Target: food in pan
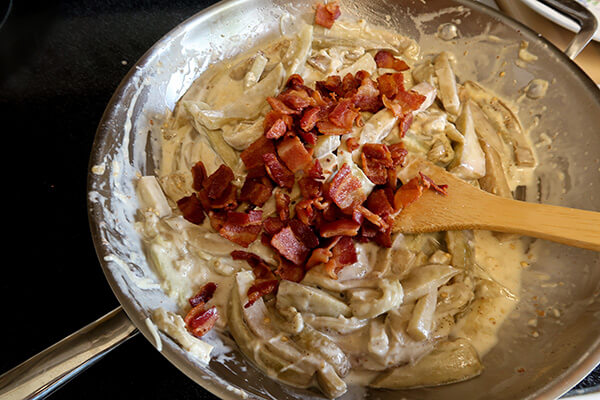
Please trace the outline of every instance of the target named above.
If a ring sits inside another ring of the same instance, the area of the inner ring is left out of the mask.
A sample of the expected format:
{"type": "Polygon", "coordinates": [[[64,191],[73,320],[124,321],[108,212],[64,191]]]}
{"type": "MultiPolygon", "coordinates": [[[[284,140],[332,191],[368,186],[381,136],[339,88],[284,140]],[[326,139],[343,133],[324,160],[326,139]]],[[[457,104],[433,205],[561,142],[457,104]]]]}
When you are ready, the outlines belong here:
{"type": "Polygon", "coordinates": [[[424,58],[416,42],[402,35],[342,17],[337,2],[317,5],[313,24],[302,24],[294,35],[282,37],[247,54],[210,66],[181,98],[162,128],[160,165],[155,176],[142,176],[137,185],[141,207],[138,226],[162,287],[180,306],[180,315],[157,309],[152,318],[159,328],[206,363],[210,358],[209,332],[218,331],[231,336],[243,354],[268,376],[297,387],[315,387],[331,399],[342,395],[350,384],[396,389],[436,386],[473,378],[482,372],[481,358],[496,344],[498,328],[518,303],[521,263],[526,257],[519,238],[487,232],[459,231],[414,235],[393,233],[394,220],[427,189],[444,197],[446,186],[421,173],[409,177],[406,166],[415,158],[424,158],[483,190],[508,198],[536,165],[536,158],[527,134],[510,105],[474,81],[457,82],[455,56],[446,51],[424,58]]]}

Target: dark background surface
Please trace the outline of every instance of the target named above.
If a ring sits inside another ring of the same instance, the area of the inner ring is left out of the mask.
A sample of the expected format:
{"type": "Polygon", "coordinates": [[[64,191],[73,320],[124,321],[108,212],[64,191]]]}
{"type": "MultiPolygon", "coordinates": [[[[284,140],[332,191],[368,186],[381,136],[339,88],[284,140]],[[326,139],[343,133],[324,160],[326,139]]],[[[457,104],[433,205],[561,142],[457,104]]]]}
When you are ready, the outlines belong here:
{"type": "MultiPolygon", "coordinates": [[[[19,0],[0,0],[0,24],[7,8],[12,9],[0,32],[0,131],[7,140],[4,145],[5,184],[4,195],[12,205],[4,211],[10,216],[7,229],[11,241],[3,243],[5,255],[0,282],[0,302],[3,306],[0,334],[0,374],[113,309],[119,305],[104,277],[97,259],[89,231],[86,201],[86,182],[89,156],[96,128],[110,97],[129,69],[148,48],[180,22],[215,2],[210,0],[62,0],[50,0],[42,3],[19,0]]],[[[105,357],[50,397],[54,399],[216,399],[177,370],[139,334],[105,357]]],[[[599,384],[598,373],[595,377],[588,377],[578,388],[583,388],[599,384]]]]}

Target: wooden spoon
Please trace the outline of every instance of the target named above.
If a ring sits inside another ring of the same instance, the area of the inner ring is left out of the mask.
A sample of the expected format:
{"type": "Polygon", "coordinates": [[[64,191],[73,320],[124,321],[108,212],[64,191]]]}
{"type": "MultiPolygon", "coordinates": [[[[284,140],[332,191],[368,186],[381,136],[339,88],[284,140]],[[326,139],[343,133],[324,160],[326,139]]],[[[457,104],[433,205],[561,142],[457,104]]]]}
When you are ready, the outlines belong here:
{"type": "Polygon", "coordinates": [[[448,184],[446,197],[432,190],[425,190],[422,197],[402,210],[395,220],[394,231],[406,233],[417,233],[468,229],[487,230],[525,235],[592,250],[600,251],[600,213],[549,205],[524,202],[500,197],[481,190],[459,179],[442,168],[436,166],[425,160],[417,159],[410,163],[403,173],[410,177],[415,176],[420,172],[428,176],[437,184],[448,184]]]}

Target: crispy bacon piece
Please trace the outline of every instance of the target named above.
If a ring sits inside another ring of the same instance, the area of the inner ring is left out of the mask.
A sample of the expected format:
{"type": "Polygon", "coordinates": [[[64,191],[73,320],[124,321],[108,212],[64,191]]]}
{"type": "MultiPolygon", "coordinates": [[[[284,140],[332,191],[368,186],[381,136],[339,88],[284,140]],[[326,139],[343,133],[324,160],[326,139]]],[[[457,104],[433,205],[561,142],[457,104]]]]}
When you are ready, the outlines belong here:
{"type": "Polygon", "coordinates": [[[346,145],[349,151],[352,152],[360,147],[360,146],[357,139],[355,137],[351,137],[346,140],[346,145]]]}
{"type": "Polygon", "coordinates": [[[254,275],[257,280],[265,280],[274,279],[275,277],[268,264],[260,257],[256,254],[244,251],[236,250],[231,252],[231,255],[234,260],[243,260],[247,261],[252,268],[254,275]]]}
{"type": "Polygon", "coordinates": [[[391,188],[379,188],[381,189],[376,189],[371,193],[367,199],[365,204],[368,209],[374,213],[382,217],[392,214],[394,212],[393,203],[393,194],[391,188]]]}
{"type": "Polygon", "coordinates": [[[337,103],[328,116],[329,121],[338,127],[348,130],[352,129],[353,124],[356,119],[360,116],[359,112],[355,109],[350,99],[343,99],[337,103]]]}
{"type": "Polygon", "coordinates": [[[240,201],[248,201],[252,204],[258,207],[262,207],[272,194],[273,186],[270,180],[266,177],[260,178],[249,178],[248,175],[240,191],[239,198],[240,201]]]}
{"type": "MultiPolygon", "coordinates": [[[[317,142],[317,133],[314,131],[310,131],[306,132],[302,130],[299,130],[295,132],[301,138],[303,142],[309,145],[314,146],[317,142]]],[[[312,150],[309,150],[309,154],[313,155],[312,154],[312,150]]]]}
{"type": "Polygon", "coordinates": [[[229,184],[235,178],[232,169],[223,163],[216,171],[203,181],[202,187],[206,190],[206,194],[209,199],[219,199],[228,188],[229,184]]]}
{"type": "Polygon", "coordinates": [[[377,86],[376,82],[372,80],[369,75],[360,81],[360,86],[348,94],[354,106],[362,111],[375,112],[379,111],[383,106],[380,96],[380,91],[377,86]]]}
{"type": "Polygon", "coordinates": [[[379,231],[378,228],[371,224],[371,223],[367,221],[362,224],[362,225],[358,235],[355,239],[360,242],[366,243],[374,239],[379,231]]]}
{"type": "Polygon", "coordinates": [[[213,282],[208,282],[201,288],[197,294],[190,298],[188,301],[191,307],[195,307],[200,304],[204,304],[211,300],[217,288],[217,284],[213,282]]]}
{"type": "Polygon", "coordinates": [[[394,206],[395,210],[400,210],[404,208],[418,199],[422,195],[423,191],[423,186],[420,181],[419,177],[414,177],[405,184],[400,187],[396,192],[394,198],[394,206]]]}
{"type": "Polygon", "coordinates": [[[419,173],[424,185],[428,188],[430,188],[439,193],[443,195],[447,195],[447,191],[448,185],[446,184],[439,185],[434,183],[433,180],[424,174],[420,172],[419,173]]]}
{"type": "Polygon", "coordinates": [[[388,174],[387,169],[393,167],[393,162],[391,153],[385,144],[372,144],[368,143],[363,146],[363,151],[361,155],[363,170],[369,179],[374,183],[380,185],[385,184],[388,180],[388,174]]]}
{"type": "Polygon", "coordinates": [[[277,191],[275,194],[275,198],[276,210],[277,214],[282,221],[287,221],[290,216],[290,204],[291,200],[289,196],[281,191],[277,191]]]}
{"type": "Polygon", "coordinates": [[[294,136],[295,137],[288,137],[280,141],[277,145],[277,153],[288,169],[294,173],[305,168],[307,166],[312,162],[312,158],[298,137],[294,136]]]}
{"type": "Polygon", "coordinates": [[[306,170],[306,176],[310,178],[317,179],[324,179],[322,166],[321,165],[318,159],[315,159],[311,167],[310,168],[306,170]]]}
{"type": "Polygon", "coordinates": [[[301,194],[304,199],[310,199],[319,197],[322,195],[323,183],[320,181],[310,177],[306,176],[301,178],[298,182],[301,194]]]}
{"type": "Polygon", "coordinates": [[[424,101],[425,101],[426,97],[418,92],[412,90],[406,91],[401,89],[396,95],[393,100],[399,103],[402,107],[405,113],[411,112],[417,110],[424,101]]]}
{"type": "Polygon", "coordinates": [[[262,211],[251,211],[248,213],[235,212],[229,211],[227,214],[227,218],[219,230],[219,234],[229,240],[243,247],[248,247],[258,236],[262,228],[261,218],[262,216],[262,211]]]}
{"type": "Polygon", "coordinates": [[[357,207],[355,211],[359,213],[367,220],[377,227],[379,230],[384,231],[388,229],[389,227],[388,223],[380,216],[361,205],[357,207]]]}
{"type": "Polygon", "coordinates": [[[291,108],[287,105],[280,99],[275,97],[267,97],[267,102],[269,103],[273,110],[279,113],[289,115],[295,115],[300,114],[300,111],[295,109],[291,108]]]}
{"type": "Polygon", "coordinates": [[[305,88],[304,83],[304,81],[301,75],[297,74],[292,74],[288,79],[285,85],[286,88],[289,88],[297,90],[305,88]]]}
{"type": "Polygon", "coordinates": [[[310,96],[307,91],[305,87],[297,89],[288,89],[283,92],[277,96],[277,99],[283,102],[286,106],[295,111],[299,112],[308,107],[316,105],[315,99],[310,96]]]}
{"type": "Polygon", "coordinates": [[[193,183],[192,188],[196,191],[200,191],[203,187],[203,182],[207,177],[207,173],[204,165],[200,160],[192,167],[191,171],[193,179],[193,183]]]}
{"type": "Polygon", "coordinates": [[[265,136],[269,139],[277,139],[281,137],[285,134],[287,130],[287,126],[283,119],[279,118],[281,119],[277,119],[265,133],[265,136]]]}
{"type": "Polygon", "coordinates": [[[319,232],[321,236],[325,238],[329,238],[337,236],[356,236],[360,228],[360,223],[350,219],[341,219],[325,223],[320,226],[319,232]]]}
{"type": "Polygon", "coordinates": [[[340,236],[333,238],[329,239],[329,242],[324,247],[320,247],[313,250],[306,264],[306,268],[309,269],[317,265],[327,263],[334,254],[330,251],[337,243],[341,238],[340,236]]]}
{"type": "MultiPolygon", "coordinates": [[[[333,94],[336,97],[343,97],[344,93],[342,82],[342,77],[335,75],[330,75],[323,81],[318,81],[314,84],[318,92],[324,96],[329,97],[333,94]]],[[[353,79],[353,75],[349,74],[348,75],[353,79]]]]}
{"type": "Polygon", "coordinates": [[[319,239],[308,224],[304,224],[303,222],[295,218],[289,221],[289,226],[294,234],[307,248],[312,249],[319,245],[319,239]]]}
{"type": "Polygon", "coordinates": [[[300,119],[299,124],[301,129],[306,132],[311,131],[316,125],[320,118],[321,107],[317,106],[313,106],[306,109],[303,113],[300,119]]]}
{"type": "Polygon", "coordinates": [[[297,203],[294,208],[295,210],[296,217],[306,225],[312,225],[316,216],[316,212],[313,206],[313,200],[305,198],[297,203]]]}
{"type": "Polygon", "coordinates": [[[271,238],[271,246],[276,249],[279,253],[281,255],[295,264],[300,265],[305,261],[310,251],[310,250],[302,241],[297,238],[291,228],[288,226],[282,229],[271,238]]]}
{"type": "Polygon", "coordinates": [[[222,209],[226,210],[234,208],[237,206],[237,190],[236,186],[231,183],[224,186],[224,190],[220,196],[220,197],[214,199],[209,197],[207,193],[206,189],[202,189],[201,191],[197,192],[197,196],[205,209],[222,209]]]}
{"type": "Polygon", "coordinates": [[[279,267],[275,271],[275,275],[282,279],[283,279],[295,282],[300,282],[303,278],[305,274],[305,271],[303,266],[296,265],[280,257],[279,267]]]}
{"type": "Polygon", "coordinates": [[[210,210],[208,213],[210,224],[213,229],[218,232],[222,228],[225,223],[227,218],[227,214],[226,211],[218,210],[210,210]]]}
{"type": "Polygon", "coordinates": [[[392,164],[394,167],[401,166],[402,166],[403,163],[405,158],[408,153],[408,152],[404,147],[403,143],[399,142],[388,146],[388,148],[390,152],[392,160],[392,164]]]}
{"type": "Polygon", "coordinates": [[[378,88],[382,97],[384,96],[389,99],[391,99],[400,91],[404,91],[404,79],[403,74],[399,73],[388,73],[381,75],[377,78],[378,88]]]}
{"type": "Polygon", "coordinates": [[[324,192],[342,211],[351,210],[362,203],[366,199],[366,195],[364,194],[360,180],[352,175],[350,167],[345,163],[326,186],[324,192]]]}
{"type": "Polygon", "coordinates": [[[382,247],[389,248],[392,246],[391,231],[391,229],[392,223],[389,223],[389,228],[385,230],[378,230],[374,238],[375,243],[382,247]]]}
{"type": "Polygon", "coordinates": [[[187,314],[184,319],[187,330],[194,336],[199,338],[206,334],[214,325],[219,317],[217,309],[215,306],[205,309],[205,304],[202,303],[191,309],[187,314]]]}
{"type": "Polygon", "coordinates": [[[399,135],[402,139],[406,134],[406,133],[412,124],[414,116],[413,113],[410,113],[400,118],[399,123],[399,135]]]}
{"type": "Polygon", "coordinates": [[[267,153],[262,156],[265,167],[268,174],[271,178],[278,186],[286,188],[291,190],[294,184],[294,174],[285,166],[280,162],[277,156],[273,153],[267,153]]]}
{"type": "Polygon", "coordinates": [[[341,13],[338,1],[334,1],[327,4],[318,3],[316,6],[315,23],[329,29],[333,26],[334,21],[341,15],[341,13]]]}
{"type": "Polygon", "coordinates": [[[381,50],[376,53],[374,58],[378,68],[389,68],[394,69],[398,71],[404,71],[409,69],[409,66],[402,60],[395,58],[393,54],[386,50],[381,50]]]}
{"type": "Polygon", "coordinates": [[[239,155],[248,170],[257,167],[263,166],[264,162],[263,159],[263,155],[270,153],[275,153],[275,146],[272,140],[268,139],[264,136],[262,136],[254,142],[239,155]]]}
{"type": "Polygon", "coordinates": [[[332,279],[338,279],[338,273],[344,267],[355,263],[358,259],[355,247],[352,238],[343,235],[331,250],[332,256],[325,265],[325,270],[332,279]]]}
{"type": "Polygon", "coordinates": [[[269,280],[259,281],[253,284],[249,289],[247,294],[248,296],[248,302],[244,306],[244,308],[248,308],[254,304],[257,300],[263,297],[268,294],[275,292],[278,286],[279,281],[276,279],[269,280]]]}
{"type": "Polygon", "coordinates": [[[266,234],[271,235],[271,236],[280,231],[285,225],[283,221],[278,217],[267,217],[263,222],[263,228],[266,234]]]}
{"type": "Polygon", "coordinates": [[[204,209],[196,194],[195,193],[191,195],[178,200],[177,203],[178,209],[182,212],[184,219],[194,224],[198,225],[203,223],[205,218],[205,214],[204,209]]]}
{"type": "Polygon", "coordinates": [[[318,131],[322,134],[327,135],[343,135],[351,131],[351,127],[349,128],[343,128],[338,126],[331,122],[332,121],[326,120],[328,121],[321,121],[317,122],[316,126],[318,131]]]}

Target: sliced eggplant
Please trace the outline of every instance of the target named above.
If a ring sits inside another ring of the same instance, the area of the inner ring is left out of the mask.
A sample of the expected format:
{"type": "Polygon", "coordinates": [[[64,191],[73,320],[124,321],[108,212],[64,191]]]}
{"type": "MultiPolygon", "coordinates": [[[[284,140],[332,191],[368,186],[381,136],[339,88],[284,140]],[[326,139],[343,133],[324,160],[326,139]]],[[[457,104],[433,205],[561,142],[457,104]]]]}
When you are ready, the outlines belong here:
{"type": "Polygon", "coordinates": [[[446,231],[446,242],[448,251],[452,256],[451,265],[462,270],[470,270],[473,268],[475,261],[475,251],[473,243],[474,238],[473,231],[467,230],[463,231],[446,231]]]}
{"type": "Polygon", "coordinates": [[[316,315],[335,317],[341,316],[350,317],[352,313],[350,307],[345,303],[331,295],[321,290],[308,286],[286,280],[282,280],[279,286],[277,294],[277,308],[293,307],[302,313],[312,313],[316,315]]]}
{"type": "Polygon", "coordinates": [[[434,314],[436,309],[437,299],[437,289],[428,293],[424,296],[417,300],[417,302],[413,310],[413,313],[407,327],[407,333],[414,339],[420,341],[427,340],[430,336],[434,327],[434,314]]]}
{"type": "Polygon", "coordinates": [[[369,301],[365,301],[359,296],[352,296],[350,300],[350,307],[352,311],[352,314],[358,318],[373,318],[395,308],[399,307],[403,303],[404,293],[403,288],[398,280],[385,279],[381,279],[379,283],[379,290],[380,296],[369,301]]]}
{"type": "Polygon", "coordinates": [[[460,100],[458,94],[456,79],[450,61],[450,54],[446,52],[442,52],[434,59],[434,70],[438,79],[439,95],[445,110],[454,115],[458,115],[460,107],[460,100]]]}
{"type": "Polygon", "coordinates": [[[482,372],[483,366],[476,351],[466,339],[460,338],[453,341],[440,342],[432,352],[413,365],[408,365],[392,369],[379,375],[369,385],[375,388],[405,389],[436,386],[459,382],[476,377],[482,372]]]}
{"type": "Polygon", "coordinates": [[[407,278],[402,280],[402,286],[404,289],[404,301],[407,303],[414,301],[428,294],[447,282],[454,276],[458,274],[460,270],[449,265],[442,265],[432,264],[414,268],[407,278]]]}
{"type": "Polygon", "coordinates": [[[342,377],[346,376],[350,370],[351,366],[349,361],[346,355],[339,346],[325,335],[309,325],[305,325],[301,332],[293,336],[294,341],[301,347],[311,353],[316,354],[333,367],[338,375],[342,377]]]}
{"type": "Polygon", "coordinates": [[[449,171],[456,175],[460,178],[466,180],[478,179],[484,176],[486,172],[485,156],[479,144],[479,141],[475,131],[470,105],[468,103],[464,105],[463,110],[455,125],[462,134],[464,139],[463,143],[457,144],[455,150],[455,158],[449,167],[449,171]]]}
{"type": "Polygon", "coordinates": [[[485,156],[486,174],[478,180],[481,188],[482,189],[490,193],[503,197],[512,199],[512,193],[508,184],[501,158],[497,151],[484,140],[480,139],[480,144],[485,156]]]}

